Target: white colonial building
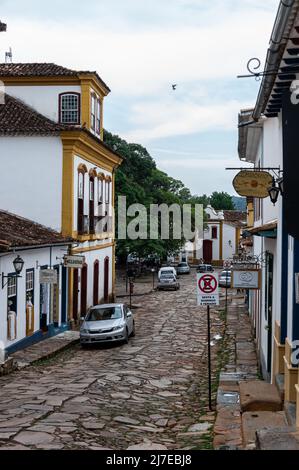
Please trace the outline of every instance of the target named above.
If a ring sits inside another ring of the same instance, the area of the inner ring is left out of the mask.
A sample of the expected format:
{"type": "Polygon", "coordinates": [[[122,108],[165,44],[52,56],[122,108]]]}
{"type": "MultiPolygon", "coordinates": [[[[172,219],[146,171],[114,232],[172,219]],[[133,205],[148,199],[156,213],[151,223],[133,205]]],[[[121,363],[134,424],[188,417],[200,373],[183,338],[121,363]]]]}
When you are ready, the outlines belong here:
{"type": "Polygon", "coordinates": [[[97,73],[75,71],[53,64],[0,64],[0,78],[5,84],[5,104],[0,107],[0,153],[1,157],[0,198],[2,209],[18,214],[51,228],[75,241],[70,254],[86,257],[83,269],[68,269],[68,321],[77,322],[92,304],[114,299],[115,242],[113,209],[115,172],[123,159],[103,143],[103,101],[110,90],[97,73]]]}
{"type": "Polygon", "coordinates": [[[0,307],[1,311],[0,322],[0,351],[8,354],[49,336],[68,328],[67,317],[67,270],[63,265],[63,257],[68,254],[73,241],[50,229],[18,216],[4,211],[0,211],[0,307]],[[43,276],[48,277],[49,273],[55,277],[53,284],[43,282],[43,276]]]}
{"type": "Polygon", "coordinates": [[[203,260],[204,263],[222,266],[224,261],[232,258],[238,254],[241,230],[246,226],[246,212],[234,211],[230,210],[216,211],[209,205],[205,210],[208,219],[203,234],[203,238],[202,243],[198,238],[193,242],[188,242],[181,256],[190,259],[203,260]]]}

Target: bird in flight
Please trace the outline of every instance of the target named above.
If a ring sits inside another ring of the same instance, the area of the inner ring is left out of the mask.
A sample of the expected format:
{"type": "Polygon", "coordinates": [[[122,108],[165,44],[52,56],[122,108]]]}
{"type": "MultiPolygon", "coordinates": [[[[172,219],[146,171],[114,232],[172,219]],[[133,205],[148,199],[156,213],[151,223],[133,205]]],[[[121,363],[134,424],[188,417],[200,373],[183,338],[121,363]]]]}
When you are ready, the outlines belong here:
{"type": "Polygon", "coordinates": [[[177,84],[173,84],[172,87],[173,90],[176,90],[177,86],[177,84]]]}

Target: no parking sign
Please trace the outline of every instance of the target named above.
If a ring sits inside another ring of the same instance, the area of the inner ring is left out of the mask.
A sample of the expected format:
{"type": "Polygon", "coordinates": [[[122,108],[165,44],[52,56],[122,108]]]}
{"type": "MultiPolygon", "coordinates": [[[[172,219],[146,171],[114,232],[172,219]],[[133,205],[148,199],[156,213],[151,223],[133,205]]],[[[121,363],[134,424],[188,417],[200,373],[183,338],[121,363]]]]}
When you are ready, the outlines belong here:
{"type": "Polygon", "coordinates": [[[212,306],[219,305],[219,280],[218,273],[211,274],[197,274],[197,297],[199,306],[212,306]]]}

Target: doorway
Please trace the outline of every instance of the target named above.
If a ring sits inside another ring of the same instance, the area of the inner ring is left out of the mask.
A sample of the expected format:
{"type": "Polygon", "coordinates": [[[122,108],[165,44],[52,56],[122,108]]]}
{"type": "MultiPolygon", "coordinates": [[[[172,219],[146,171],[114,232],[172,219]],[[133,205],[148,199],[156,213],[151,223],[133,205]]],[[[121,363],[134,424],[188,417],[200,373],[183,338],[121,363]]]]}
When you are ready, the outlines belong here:
{"type": "Polygon", "coordinates": [[[204,240],[203,243],[203,257],[205,264],[211,264],[213,257],[213,242],[210,240],[204,240]]]}
{"type": "Polygon", "coordinates": [[[107,302],[109,301],[109,257],[107,257],[106,259],[105,257],[104,268],[104,301],[107,302]]]}
{"type": "Polygon", "coordinates": [[[268,340],[267,367],[267,371],[270,375],[272,367],[272,330],[273,330],[272,326],[273,312],[272,314],[273,306],[273,278],[274,258],[272,254],[268,252],[267,255],[266,269],[265,284],[266,282],[265,289],[266,296],[265,303],[265,316],[268,323],[268,340]]]}
{"type": "Polygon", "coordinates": [[[86,264],[85,264],[82,269],[81,276],[81,316],[85,316],[87,312],[87,276],[88,268],[86,264]]]}
{"type": "Polygon", "coordinates": [[[99,261],[95,261],[94,266],[94,271],[93,290],[93,305],[98,305],[99,299],[99,261]]]}
{"type": "Polygon", "coordinates": [[[73,318],[76,323],[78,320],[78,303],[79,283],[79,273],[78,269],[74,269],[73,278],[73,318]]]}

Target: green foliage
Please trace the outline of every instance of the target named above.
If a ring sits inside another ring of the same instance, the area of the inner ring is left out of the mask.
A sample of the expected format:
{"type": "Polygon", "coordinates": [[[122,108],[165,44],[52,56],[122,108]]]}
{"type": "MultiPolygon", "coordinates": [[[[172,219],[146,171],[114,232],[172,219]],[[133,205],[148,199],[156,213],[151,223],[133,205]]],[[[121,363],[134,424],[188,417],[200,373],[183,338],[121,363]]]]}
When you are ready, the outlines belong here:
{"type": "Polygon", "coordinates": [[[210,205],[216,210],[234,210],[235,208],[232,197],[228,193],[224,192],[213,192],[210,198],[210,205]]]}
{"type": "MultiPolygon", "coordinates": [[[[199,196],[192,195],[182,182],[170,177],[164,172],[160,171],[156,166],[155,162],[144,147],[140,145],[128,143],[119,137],[104,130],[104,143],[124,158],[123,163],[116,173],[116,201],[119,196],[127,196],[127,207],[137,203],[142,204],[149,210],[150,204],[168,204],[166,205],[178,204],[181,206],[188,204],[195,206],[195,204],[202,204],[206,208],[208,204],[211,204],[211,200],[207,195],[199,196]]],[[[117,253],[120,258],[124,260],[128,253],[135,253],[140,257],[144,257],[155,254],[161,258],[165,258],[169,255],[174,255],[178,253],[186,240],[177,240],[170,238],[170,240],[151,240],[149,236],[147,240],[118,240],[117,245],[117,253]]],[[[230,208],[231,197],[225,193],[213,193],[212,197],[213,201],[217,203],[215,209],[230,208]]],[[[194,229],[194,207],[192,209],[192,220],[194,229]]],[[[117,208],[116,203],[116,223],[118,219],[117,208]]]]}

